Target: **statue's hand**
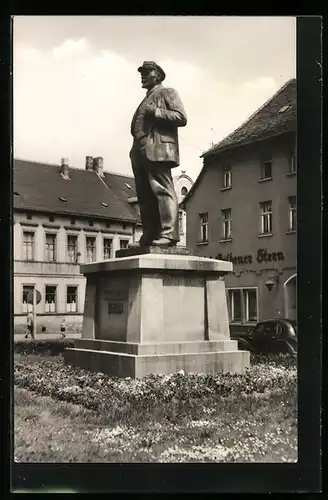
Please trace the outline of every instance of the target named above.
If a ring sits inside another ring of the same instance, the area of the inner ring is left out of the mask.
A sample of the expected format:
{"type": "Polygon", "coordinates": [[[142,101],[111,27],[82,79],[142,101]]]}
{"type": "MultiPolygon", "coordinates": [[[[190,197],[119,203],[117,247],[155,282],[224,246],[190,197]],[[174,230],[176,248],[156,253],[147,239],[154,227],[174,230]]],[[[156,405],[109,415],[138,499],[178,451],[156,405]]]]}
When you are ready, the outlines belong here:
{"type": "Polygon", "coordinates": [[[154,103],[151,103],[147,104],[147,105],[145,109],[145,113],[150,115],[154,115],[156,110],[156,105],[154,103]]]}

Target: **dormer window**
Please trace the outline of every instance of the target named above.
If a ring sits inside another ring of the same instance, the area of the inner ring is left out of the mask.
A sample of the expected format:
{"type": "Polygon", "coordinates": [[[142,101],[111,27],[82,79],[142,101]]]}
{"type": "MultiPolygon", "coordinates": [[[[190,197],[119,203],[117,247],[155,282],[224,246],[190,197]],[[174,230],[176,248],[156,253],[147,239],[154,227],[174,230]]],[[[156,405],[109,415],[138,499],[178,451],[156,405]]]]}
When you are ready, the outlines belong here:
{"type": "Polygon", "coordinates": [[[59,200],[63,202],[67,202],[67,198],[61,196],[60,195],[59,200]]]}
{"type": "Polygon", "coordinates": [[[101,204],[103,207],[107,207],[110,206],[106,203],[102,201],[101,204]]]}
{"type": "Polygon", "coordinates": [[[181,196],[185,196],[184,197],[188,194],[188,190],[186,186],[183,186],[181,189],[181,196]]]}
{"type": "Polygon", "coordinates": [[[125,185],[128,189],[132,189],[132,187],[127,183],[125,183],[125,185]]]}
{"type": "Polygon", "coordinates": [[[283,107],[279,109],[278,113],[280,114],[283,113],[288,110],[291,106],[290,105],[287,105],[283,106],[283,107]]]}
{"type": "Polygon", "coordinates": [[[16,191],[14,191],[14,196],[16,197],[20,197],[20,193],[19,193],[16,191]]]}

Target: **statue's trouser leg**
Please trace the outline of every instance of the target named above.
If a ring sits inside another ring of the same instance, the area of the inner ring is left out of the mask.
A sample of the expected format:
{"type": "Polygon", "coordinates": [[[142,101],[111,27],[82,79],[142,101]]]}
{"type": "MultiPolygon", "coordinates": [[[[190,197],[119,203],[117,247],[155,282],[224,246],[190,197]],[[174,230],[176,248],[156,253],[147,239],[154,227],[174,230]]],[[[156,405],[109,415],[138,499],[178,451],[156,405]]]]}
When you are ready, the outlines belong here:
{"type": "Polygon", "coordinates": [[[157,206],[157,213],[159,214],[160,232],[159,237],[164,237],[174,241],[179,241],[179,216],[178,203],[171,172],[171,167],[162,162],[155,163],[153,162],[148,162],[148,174],[150,186],[156,198],[157,206]]]}
{"type": "Polygon", "coordinates": [[[171,171],[171,166],[168,166],[161,162],[151,162],[145,158],[143,154],[137,150],[131,152],[132,169],[133,169],[143,228],[143,240],[149,242],[159,238],[164,237],[174,241],[179,241],[179,219],[178,202],[173,182],[171,171]]]}
{"type": "Polygon", "coordinates": [[[135,179],[135,183],[142,224],[143,232],[141,239],[142,244],[150,245],[154,239],[159,237],[161,228],[156,197],[151,189],[149,179],[148,172],[145,164],[148,161],[137,151],[131,153],[131,159],[132,167],[135,179]]]}

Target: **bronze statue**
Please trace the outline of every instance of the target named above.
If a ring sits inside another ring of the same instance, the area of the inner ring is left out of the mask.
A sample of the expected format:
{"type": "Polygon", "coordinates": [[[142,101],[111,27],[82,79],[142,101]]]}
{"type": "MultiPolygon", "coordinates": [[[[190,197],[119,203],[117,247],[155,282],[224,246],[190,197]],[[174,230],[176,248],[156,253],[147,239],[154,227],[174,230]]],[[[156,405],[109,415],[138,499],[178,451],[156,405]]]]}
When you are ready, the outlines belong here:
{"type": "Polygon", "coordinates": [[[131,133],[134,139],[130,155],[140,210],[143,233],[137,245],[142,246],[154,245],[159,246],[175,246],[179,240],[179,207],[171,173],[171,169],[179,165],[179,149],[177,128],[187,125],[187,118],[183,105],[177,92],[171,88],[164,88],[162,83],[166,75],[162,68],[152,61],[146,61],[137,69],[141,74],[142,87],[148,90],[146,95],[134,114],[131,125],[131,133]]]}

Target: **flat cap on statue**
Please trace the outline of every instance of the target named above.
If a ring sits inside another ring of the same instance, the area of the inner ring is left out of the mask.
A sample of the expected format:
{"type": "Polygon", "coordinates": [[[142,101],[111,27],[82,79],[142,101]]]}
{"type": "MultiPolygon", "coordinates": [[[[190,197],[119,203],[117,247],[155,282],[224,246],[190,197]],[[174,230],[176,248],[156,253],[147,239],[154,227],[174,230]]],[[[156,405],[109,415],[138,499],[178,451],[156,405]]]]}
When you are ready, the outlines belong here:
{"type": "Polygon", "coordinates": [[[144,70],[150,69],[154,69],[158,71],[160,75],[162,81],[165,79],[166,75],[163,69],[153,61],[144,61],[142,65],[138,69],[139,72],[141,72],[144,70]]]}

